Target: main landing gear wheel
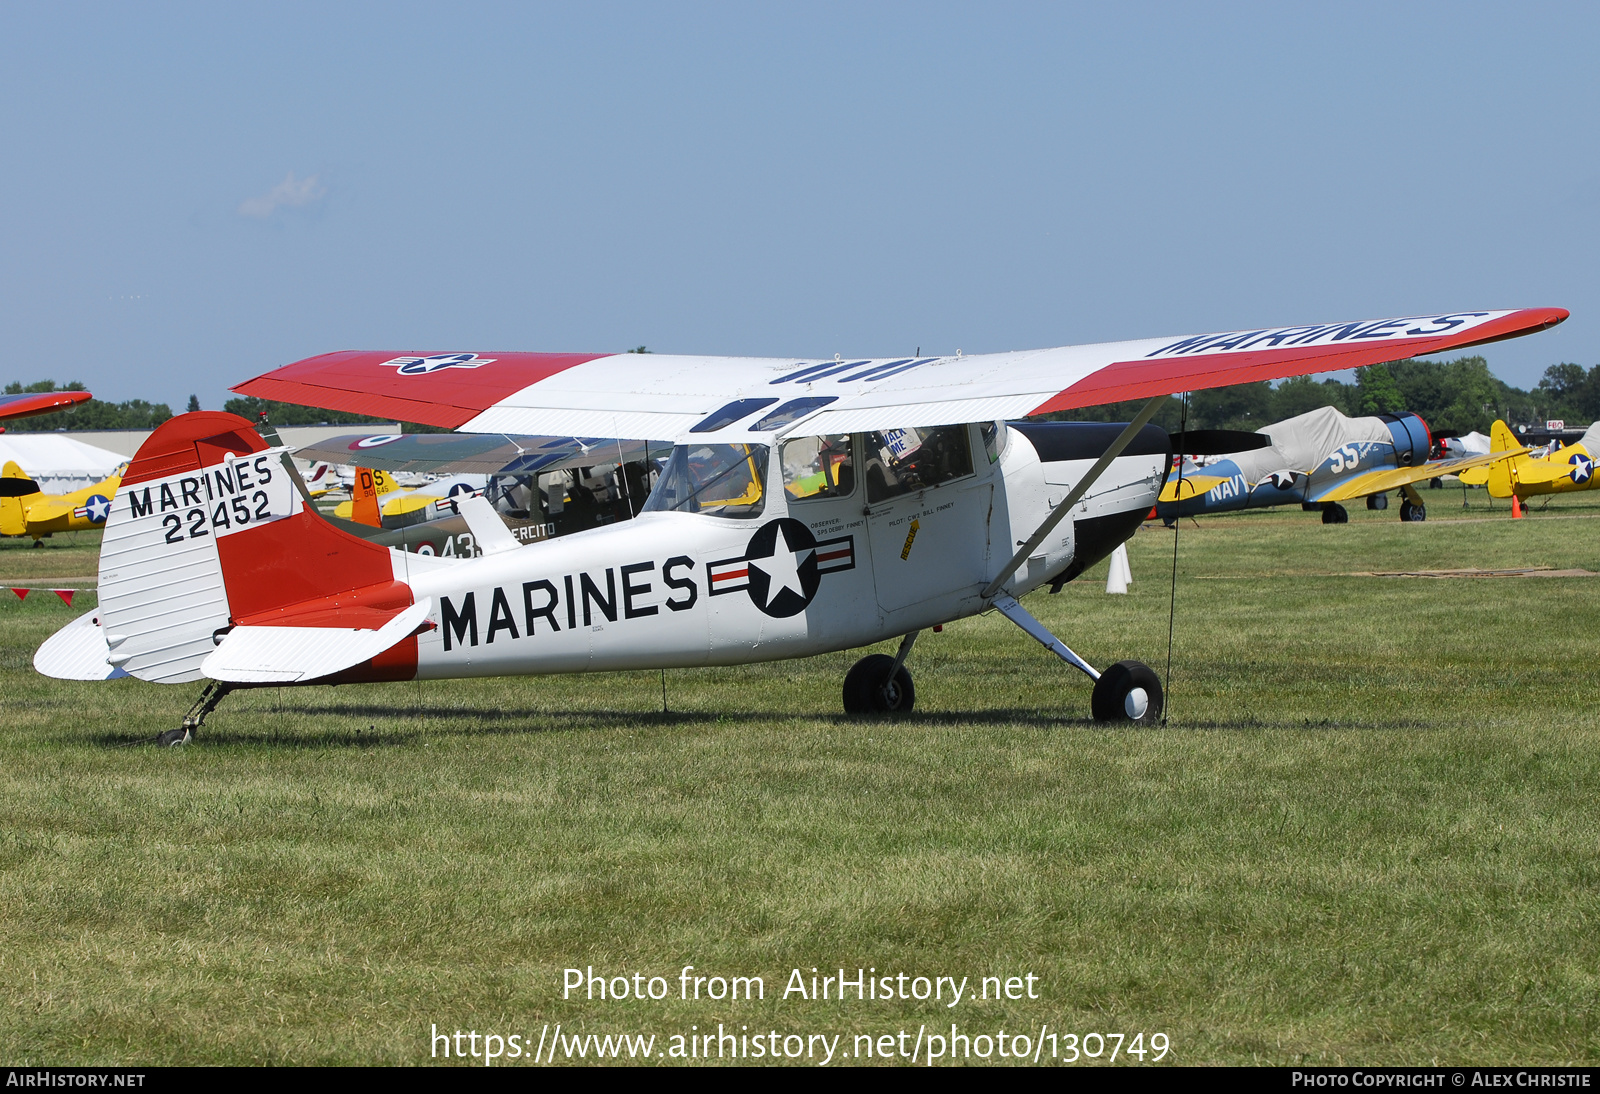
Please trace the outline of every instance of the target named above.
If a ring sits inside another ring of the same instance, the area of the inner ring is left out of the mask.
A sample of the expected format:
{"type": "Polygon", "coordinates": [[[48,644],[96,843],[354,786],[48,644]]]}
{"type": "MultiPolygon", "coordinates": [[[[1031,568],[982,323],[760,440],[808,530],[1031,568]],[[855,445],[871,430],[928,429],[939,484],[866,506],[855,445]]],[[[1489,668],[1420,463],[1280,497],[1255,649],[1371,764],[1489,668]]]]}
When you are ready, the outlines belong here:
{"type": "Polygon", "coordinates": [[[1323,506],[1321,519],[1323,524],[1343,524],[1348,523],[1348,511],[1341,505],[1337,503],[1328,503],[1323,506]]]}
{"type": "Polygon", "coordinates": [[[914,708],[915,692],[909,671],[902,665],[890,680],[889,674],[895,663],[895,658],[884,654],[873,654],[859,660],[848,672],[843,682],[843,705],[848,714],[906,714],[914,708]]]}
{"type": "Polygon", "coordinates": [[[1400,521],[1405,522],[1423,522],[1426,518],[1426,512],[1425,505],[1413,503],[1408,498],[1401,501],[1400,512],[1400,521]]]}
{"type": "Polygon", "coordinates": [[[1138,725],[1151,725],[1159,722],[1164,707],[1164,696],[1159,678],[1149,667],[1138,661],[1126,660],[1110,666],[1096,682],[1092,694],[1091,707],[1094,718],[1102,722],[1126,722],[1138,725]]]}

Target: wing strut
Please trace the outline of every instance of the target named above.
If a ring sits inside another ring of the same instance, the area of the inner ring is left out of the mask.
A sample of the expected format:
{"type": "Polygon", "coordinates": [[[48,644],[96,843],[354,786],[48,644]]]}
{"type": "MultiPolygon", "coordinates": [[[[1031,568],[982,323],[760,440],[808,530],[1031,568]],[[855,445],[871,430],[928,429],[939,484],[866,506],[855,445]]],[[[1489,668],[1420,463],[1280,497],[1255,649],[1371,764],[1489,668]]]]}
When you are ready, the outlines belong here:
{"type": "Polygon", "coordinates": [[[1163,394],[1150,399],[1082,479],[1040,525],[1036,531],[982,591],[981,597],[986,600],[993,598],[1000,588],[1070,512],[1075,505],[1133,439],[1154,416],[1168,396],[1163,394]]]}
{"type": "Polygon", "coordinates": [[[1090,679],[1098,682],[1102,675],[1057,638],[1013,598],[1003,594],[994,601],[994,607],[1024,631],[1064,661],[1088,675],[1090,679]]]}

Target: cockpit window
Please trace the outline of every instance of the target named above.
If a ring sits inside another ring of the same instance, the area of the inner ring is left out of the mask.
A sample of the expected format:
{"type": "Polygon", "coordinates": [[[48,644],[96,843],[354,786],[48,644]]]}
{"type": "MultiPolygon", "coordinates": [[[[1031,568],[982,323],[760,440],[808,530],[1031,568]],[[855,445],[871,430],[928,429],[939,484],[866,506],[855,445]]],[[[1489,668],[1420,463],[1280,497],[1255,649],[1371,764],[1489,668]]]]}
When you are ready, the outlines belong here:
{"type": "Polygon", "coordinates": [[[865,434],[865,470],[869,505],[904,494],[917,491],[973,473],[970,436],[966,425],[887,430],[865,434]]]}
{"type": "Polygon", "coordinates": [[[764,506],[763,476],[769,451],[765,445],[727,444],[688,444],[675,447],[657,484],[641,512],[672,511],[748,519],[761,516],[764,506]]]}
{"type": "Polygon", "coordinates": [[[780,459],[786,495],[792,500],[846,497],[854,491],[855,478],[850,434],[841,434],[795,438],[784,442],[780,449],[780,459]]]}

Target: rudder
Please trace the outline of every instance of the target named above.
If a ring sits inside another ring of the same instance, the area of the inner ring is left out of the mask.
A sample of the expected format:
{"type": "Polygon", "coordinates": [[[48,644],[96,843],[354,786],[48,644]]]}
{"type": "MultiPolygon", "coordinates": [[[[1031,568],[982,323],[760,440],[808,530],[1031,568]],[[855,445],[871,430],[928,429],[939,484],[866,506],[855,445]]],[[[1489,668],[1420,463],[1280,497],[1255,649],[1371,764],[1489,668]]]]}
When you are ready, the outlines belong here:
{"type": "Polygon", "coordinates": [[[304,504],[285,467],[286,448],[270,448],[244,418],[222,412],[198,411],[168,420],[147,439],[125,474],[106,528],[100,563],[101,614],[112,663],[145,680],[175,683],[203,678],[201,665],[234,626],[328,626],[335,613],[342,628],[376,628],[413,602],[409,587],[395,579],[390,550],[335,529],[304,504]]]}

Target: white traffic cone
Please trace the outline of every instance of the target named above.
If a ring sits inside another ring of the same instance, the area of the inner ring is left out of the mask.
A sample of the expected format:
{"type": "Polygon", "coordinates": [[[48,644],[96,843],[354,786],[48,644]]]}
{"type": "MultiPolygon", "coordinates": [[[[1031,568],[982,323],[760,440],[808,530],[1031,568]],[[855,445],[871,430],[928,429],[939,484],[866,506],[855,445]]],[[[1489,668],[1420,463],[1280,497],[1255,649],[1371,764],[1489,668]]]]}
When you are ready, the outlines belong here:
{"type": "Polygon", "coordinates": [[[1119,544],[1111,556],[1106,589],[1107,594],[1126,594],[1132,579],[1125,544],[1119,544]]]}

